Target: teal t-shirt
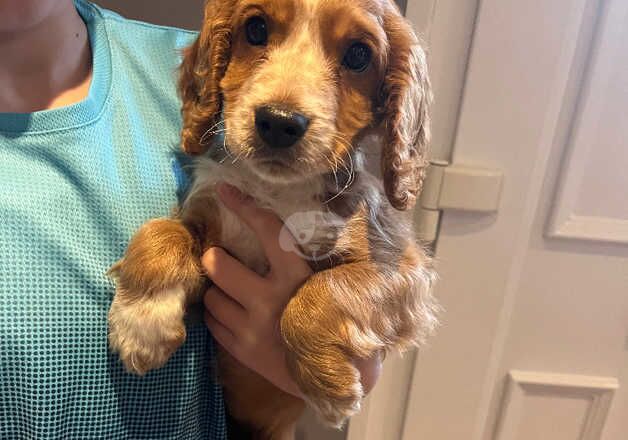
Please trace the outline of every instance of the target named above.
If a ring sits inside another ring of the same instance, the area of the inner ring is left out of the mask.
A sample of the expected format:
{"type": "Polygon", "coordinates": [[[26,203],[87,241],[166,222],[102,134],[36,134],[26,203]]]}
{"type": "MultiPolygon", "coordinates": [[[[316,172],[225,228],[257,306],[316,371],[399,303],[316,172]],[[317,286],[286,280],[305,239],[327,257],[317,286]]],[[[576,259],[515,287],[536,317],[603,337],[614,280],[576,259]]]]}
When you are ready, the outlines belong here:
{"type": "Polygon", "coordinates": [[[168,214],[186,178],[175,156],[180,128],[179,102],[175,91],[176,71],[181,49],[194,39],[194,33],[131,21],[82,1],[76,1],[77,8],[87,25],[93,56],[93,76],[88,98],[73,106],[28,114],[0,113],[0,440],[34,439],[226,439],[222,394],[212,375],[213,343],[203,322],[188,323],[188,340],[165,367],[140,378],[125,372],[117,357],[109,352],[107,342],[107,314],[115,289],[104,273],[122,255],[133,232],[148,219],[168,214]]]}

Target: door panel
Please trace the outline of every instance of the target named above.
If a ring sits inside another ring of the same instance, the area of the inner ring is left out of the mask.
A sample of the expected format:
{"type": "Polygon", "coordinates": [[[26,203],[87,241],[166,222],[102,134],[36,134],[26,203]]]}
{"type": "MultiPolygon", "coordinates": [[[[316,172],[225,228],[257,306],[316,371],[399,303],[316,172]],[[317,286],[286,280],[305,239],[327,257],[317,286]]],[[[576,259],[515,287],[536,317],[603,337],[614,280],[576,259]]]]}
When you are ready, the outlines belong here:
{"type": "Polygon", "coordinates": [[[522,439],[549,438],[553,440],[572,439],[589,440],[598,438],[606,420],[608,409],[618,385],[616,379],[568,375],[548,374],[514,371],[509,374],[509,381],[495,439],[522,439]]]}
{"type": "Polygon", "coordinates": [[[628,243],[628,206],[626,194],[619,189],[628,187],[628,175],[625,162],[613,158],[621,158],[625,153],[628,128],[625,123],[628,107],[628,52],[626,45],[628,38],[628,5],[624,2],[610,2],[601,12],[585,77],[582,82],[582,94],[571,121],[572,129],[567,143],[566,156],[561,170],[560,189],[553,211],[553,218],[548,231],[549,236],[585,240],[628,243]]]}

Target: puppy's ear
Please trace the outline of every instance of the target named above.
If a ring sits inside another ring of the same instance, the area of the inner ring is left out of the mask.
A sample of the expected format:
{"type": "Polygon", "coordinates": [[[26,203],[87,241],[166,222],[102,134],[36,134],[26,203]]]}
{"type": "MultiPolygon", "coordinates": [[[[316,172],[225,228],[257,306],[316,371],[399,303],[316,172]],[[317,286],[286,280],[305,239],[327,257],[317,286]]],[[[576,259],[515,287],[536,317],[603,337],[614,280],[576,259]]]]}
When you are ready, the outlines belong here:
{"type": "Polygon", "coordinates": [[[382,153],[382,171],[386,194],[393,207],[399,210],[406,210],[413,206],[420,193],[428,161],[426,157],[428,144],[430,139],[430,125],[429,108],[432,98],[425,53],[409,23],[401,16],[396,8],[385,16],[384,24],[389,43],[388,61],[382,89],[383,112],[382,121],[385,132],[385,143],[382,153]]]}
{"type": "Polygon", "coordinates": [[[183,60],[180,68],[179,87],[179,93],[182,100],[182,115],[183,119],[182,138],[182,149],[189,154],[202,154],[207,150],[209,143],[207,136],[203,139],[205,133],[220,121],[222,108],[222,94],[220,88],[220,82],[224,76],[231,56],[231,25],[230,21],[233,8],[234,0],[207,0],[205,7],[205,14],[202,29],[196,41],[183,51],[183,60]]]}

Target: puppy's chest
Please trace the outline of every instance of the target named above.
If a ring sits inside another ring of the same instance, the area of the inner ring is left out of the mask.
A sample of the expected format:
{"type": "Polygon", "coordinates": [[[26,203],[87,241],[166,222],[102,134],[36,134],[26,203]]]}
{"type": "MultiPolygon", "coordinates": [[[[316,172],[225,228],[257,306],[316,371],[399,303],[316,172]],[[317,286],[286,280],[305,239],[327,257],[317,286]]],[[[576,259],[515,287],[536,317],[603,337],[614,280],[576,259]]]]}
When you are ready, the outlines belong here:
{"type": "MultiPolygon", "coordinates": [[[[316,188],[312,185],[296,186],[287,190],[275,191],[269,189],[259,182],[250,182],[237,175],[215,168],[211,173],[197,174],[196,190],[213,191],[215,183],[221,181],[229,183],[252,195],[261,206],[275,213],[284,223],[276,239],[276,245],[286,252],[293,252],[308,261],[328,260],[333,253],[337,251],[337,242],[347,224],[344,220],[330,212],[324,204],[320,202],[316,196],[316,188]]],[[[268,263],[263,249],[258,238],[242,220],[218,201],[217,206],[219,213],[220,231],[219,244],[231,254],[253,270],[261,274],[268,270],[268,263]]],[[[269,234],[276,235],[276,231],[268,231],[269,234]]]]}
{"type": "MultiPolygon", "coordinates": [[[[328,260],[337,250],[338,239],[344,228],[344,222],[323,209],[322,205],[312,202],[302,202],[289,205],[278,205],[268,207],[283,220],[284,224],[276,237],[276,231],[267,231],[277,240],[276,244],[284,251],[294,253],[306,261],[313,261],[328,260]]],[[[221,245],[237,258],[249,267],[259,273],[266,273],[268,266],[264,251],[258,238],[245,223],[219,203],[221,227],[221,245]]]]}

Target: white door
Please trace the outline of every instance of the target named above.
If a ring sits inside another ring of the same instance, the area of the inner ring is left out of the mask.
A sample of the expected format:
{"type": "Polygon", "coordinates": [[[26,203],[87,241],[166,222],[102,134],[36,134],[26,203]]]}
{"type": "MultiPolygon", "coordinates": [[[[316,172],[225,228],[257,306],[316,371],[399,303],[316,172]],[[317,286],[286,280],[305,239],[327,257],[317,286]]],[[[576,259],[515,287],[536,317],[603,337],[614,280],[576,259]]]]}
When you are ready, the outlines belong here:
{"type": "MultiPolygon", "coordinates": [[[[407,403],[389,378],[384,389],[375,389],[365,415],[351,424],[349,438],[359,440],[628,440],[628,0],[482,0],[478,10],[451,162],[500,169],[505,173],[499,212],[491,215],[444,211],[436,250],[442,279],[437,290],[444,307],[443,324],[429,347],[417,356],[407,403]],[[400,423],[386,413],[386,408],[400,404],[407,409],[400,423]]],[[[403,375],[408,363],[391,367],[403,375]]]]}

